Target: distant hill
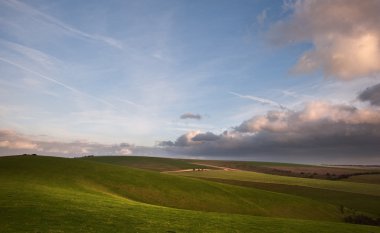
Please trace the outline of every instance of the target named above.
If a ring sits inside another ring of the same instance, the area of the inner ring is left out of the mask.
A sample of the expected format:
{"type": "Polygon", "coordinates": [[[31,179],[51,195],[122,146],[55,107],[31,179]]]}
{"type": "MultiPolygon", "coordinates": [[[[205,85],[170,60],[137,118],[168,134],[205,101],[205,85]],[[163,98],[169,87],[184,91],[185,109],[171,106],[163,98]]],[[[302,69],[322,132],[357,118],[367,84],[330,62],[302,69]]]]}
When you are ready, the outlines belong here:
{"type": "Polygon", "coordinates": [[[148,157],[140,156],[92,156],[90,157],[84,157],[79,159],[104,163],[126,166],[130,167],[155,171],[171,171],[183,169],[204,168],[209,168],[206,166],[197,165],[193,164],[191,160],[187,160],[170,158],[148,157]]]}

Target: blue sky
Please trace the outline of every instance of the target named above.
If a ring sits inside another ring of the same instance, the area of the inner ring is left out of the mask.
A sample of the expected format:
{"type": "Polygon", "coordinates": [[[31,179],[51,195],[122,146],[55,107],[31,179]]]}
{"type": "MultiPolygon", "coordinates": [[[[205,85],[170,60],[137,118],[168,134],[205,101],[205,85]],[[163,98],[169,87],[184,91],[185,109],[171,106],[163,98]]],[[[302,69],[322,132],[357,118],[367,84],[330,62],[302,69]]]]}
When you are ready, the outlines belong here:
{"type": "MultiPolygon", "coordinates": [[[[27,1],[9,0],[0,2],[0,118],[1,128],[34,140],[68,143],[75,142],[85,142],[109,145],[124,143],[148,147],[167,140],[175,141],[179,136],[192,131],[221,134],[238,126],[248,119],[272,110],[281,110],[277,104],[293,111],[301,110],[310,101],[327,101],[333,104],[347,104],[366,105],[356,100],[357,95],[366,88],[379,82],[377,65],[371,63],[347,78],[337,71],[329,71],[321,65],[315,72],[293,72],[295,66],[305,52],[321,46],[315,38],[293,38],[291,44],[273,42],[273,34],[281,39],[288,37],[275,28],[282,22],[286,22],[300,11],[293,2],[269,1],[81,1],[27,1]],[[201,119],[180,118],[184,113],[199,114],[201,119]]],[[[369,44],[374,38],[369,37],[369,44]]]]}

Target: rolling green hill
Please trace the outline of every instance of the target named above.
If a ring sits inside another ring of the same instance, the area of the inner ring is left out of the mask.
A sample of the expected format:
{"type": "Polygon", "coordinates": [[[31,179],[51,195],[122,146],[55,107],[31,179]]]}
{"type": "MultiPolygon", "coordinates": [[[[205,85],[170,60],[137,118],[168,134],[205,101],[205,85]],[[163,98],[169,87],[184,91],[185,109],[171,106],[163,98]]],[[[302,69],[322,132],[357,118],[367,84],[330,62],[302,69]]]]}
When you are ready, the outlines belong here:
{"type": "Polygon", "coordinates": [[[349,177],[349,178],[344,181],[347,181],[353,182],[368,183],[379,184],[380,186],[380,174],[371,174],[369,175],[361,175],[349,177]]]}
{"type": "Polygon", "coordinates": [[[197,160],[193,160],[193,162],[197,162],[206,165],[211,165],[230,168],[235,169],[246,171],[250,171],[269,174],[294,177],[311,178],[334,180],[343,180],[347,178],[352,176],[356,176],[360,174],[368,174],[375,173],[379,174],[380,170],[376,167],[360,166],[323,166],[317,165],[297,164],[287,163],[269,162],[247,161],[233,161],[211,160],[207,160],[201,161],[197,160]]]}
{"type": "Polygon", "coordinates": [[[244,181],[236,180],[220,179],[210,178],[205,178],[205,179],[223,183],[231,184],[246,187],[250,187],[270,191],[289,194],[303,197],[340,206],[354,210],[368,213],[373,215],[380,216],[380,196],[377,196],[330,190],[303,186],[271,183],[257,182],[244,181]]]}
{"type": "Polygon", "coordinates": [[[375,184],[361,183],[341,181],[336,181],[316,179],[312,179],[295,177],[291,177],[275,175],[246,171],[234,171],[212,170],[200,172],[182,172],[177,174],[185,176],[198,177],[212,178],[232,180],[248,181],[255,182],[270,183],[303,186],[331,190],[339,191],[362,194],[377,196],[380,196],[380,185],[375,184]]]}
{"type": "Polygon", "coordinates": [[[207,168],[207,166],[195,165],[191,163],[193,161],[188,160],[168,158],[151,157],[135,156],[94,156],[92,157],[86,157],[80,158],[81,160],[92,161],[110,164],[116,165],[129,166],[127,167],[137,168],[155,171],[172,171],[184,169],[203,168],[207,168]]]}
{"type": "Polygon", "coordinates": [[[266,216],[339,221],[341,216],[337,208],[331,205],[312,201],[298,197],[255,189],[244,188],[182,177],[111,165],[71,159],[44,157],[9,157],[1,159],[0,170],[1,180],[10,180],[31,185],[74,189],[89,193],[105,193],[118,196],[145,203],[185,209],[266,216]]]}
{"type": "MultiPolygon", "coordinates": [[[[78,159],[131,167],[162,172],[197,168],[218,169],[214,166],[224,167],[247,171],[284,176],[307,178],[335,180],[341,180],[345,181],[349,176],[349,181],[358,182],[363,182],[364,179],[355,179],[354,177],[359,174],[374,173],[379,173],[380,170],[375,168],[359,166],[361,167],[344,167],[322,166],[299,164],[268,162],[246,161],[230,161],[208,160],[196,160],[172,158],[165,158],[138,156],[91,156],[78,159]]],[[[371,177],[365,178],[367,183],[379,183],[377,179],[373,179],[372,175],[376,178],[376,174],[371,174],[371,177]]]]}
{"type": "Polygon", "coordinates": [[[380,228],[339,223],[342,216],[335,206],[296,196],[211,182],[112,165],[74,159],[43,157],[18,156],[18,157],[0,157],[0,232],[306,232],[380,232],[380,228]],[[326,220],[330,222],[301,220],[298,219],[326,220]]]}

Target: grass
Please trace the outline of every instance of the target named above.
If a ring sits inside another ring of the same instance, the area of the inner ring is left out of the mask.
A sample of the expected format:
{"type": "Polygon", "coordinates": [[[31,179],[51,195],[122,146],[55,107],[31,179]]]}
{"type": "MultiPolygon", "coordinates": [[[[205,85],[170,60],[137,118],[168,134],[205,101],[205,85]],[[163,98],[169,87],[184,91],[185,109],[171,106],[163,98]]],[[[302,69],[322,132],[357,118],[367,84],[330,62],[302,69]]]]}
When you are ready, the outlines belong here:
{"type": "MultiPolygon", "coordinates": [[[[329,180],[345,178],[360,173],[379,172],[379,169],[361,167],[357,168],[328,167],[311,165],[284,163],[267,162],[245,161],[229,161],[207,160],[190,160],[186,159],[164,158],[137,156],[91,156],[78,159],[125,166],[141,169],[164,172],[165,171],[172,171],[188,169],[200,168],[215,169],[215,167],[208,167],[208,165],[215,166],[227,167],[242,170],[283,176],[298,177],[324,179],[329,179],[329,180]],[[204,165],[195,164],[193,163],[199,163],[204,165]]],[[[356,183],[356,178],[351,180],[356,183]]],[[[361,182],[359,178],[357,182],[361,182]]]]}
{"type": "MultiPolygon", "coordinates": [[[[346,233],[353,232],[380,232],[379,228],[366,226],[339,223],[269,218],[240,215],[223,214],[181,210],[141,204],[132,202],[125,199],[103,194],[92,194],[74,191],[34,186],[29,188],[27,184],[26,190],[17,192],[17,197],[23,201],[15,202],[3,194],[0,200],[1,209],[0,232],[101,232],[109,233],[134,232],[252,232],[282,232],[286,233],[301,232],[331,233],[336,232],[346,233]]],[[[4,186],[1,187],[2,194],[4,186]]]]}
{"type": "Polygon", "coordinates": [[[205,178],[217,182],[218,182],[236,185],[246,187],[250,187],[270,191],[289,194],[303,197],[340,206],[378,216],[380,216],[380,197],[376,196],[360,194],[352,193],[330,190],[315,188],[291,185],[268,183],[252,182],[246,181],[205,178]]]}
{"type": "Polygon", "coordinates": [[[244,168],[248,169],[251,167],[317,167],[313,165],[299,164],[289,163],[271,162],[251,161],[230,161],[224,160],[226,161],[220,160],[193,160],[191,161],[197,162],[201,162],[205,164],[209,164],[218,166],[236,168],[242,169],[244,168]]]}
{"type": "Polygon", "coordinates": [[[241,170],[248,171],[285,176],[310,178],[325,179],[333,180],[331,179],[339,179],[346,178],[353,175],[357,175],[359,173],[368,173],[379,172],[379,169],[371,167],[342,167],[324,166],[310,165],[300,164],[282,163],[268,162],[246,161],[228,161],[209,160],[205,161],[196,161],[203,164],[208,165],[212,165],[231,168],[241,170]]]}
{"type": "Polygon", "coordinates": [[[380,228],[374,227],[339,223],[340,215],[334,206],[296,196],[265,191],[252,188],[247,188],[176,176],[81,160],[46,157],[24,157],[0,157],[0,232],[286,232],[380,232],[380,228]],[[295,219],[290,218],[301,218],[330,221],[315,221],[295,219]],[[271,216],[262,217],[252,215],[271,216]]]}
{"type": "Polygon", "coordinates": [[[176,208],[195,210],[243,214],[262,216],[295,218],[320,220],[339,221],[342,217],[336,207],[329,205],[294,196],[270,192],[262,190],[245,188],[188,178],[111,165],[78,160],[47,157],[9,157],[0,159],[0,181],[11,180],[20,184],[27,182],[31,185],[35,185],[70,189],[93,193],[106,193],[145,203],[176,208]]]}
{"type": "Polygon", "coordinates": [[[379,184],[380,186],[380,174],[370,174],[368,175],[364,175],[352,176],[347,179],[344,180],[346,181],[355,182],[366,183],[379,184]]]}
{"type": "Polygon", "coordinates": [[[215,178],[222,179],[236,180],[257,182],[266,183],[272,183],[281,184],[302,186],[346,192],[362,194],[377,196],[380,196],[380,185],[373,184],[359,183],[340,181],[336,181],[293,177],[281,176],[261,173],[245,171],[234,171],[212,170],[200,172],[187,172],[175,173],[178,175],[197,177],[215,178]]]}
{"type": "Polygon", "coordinates": [[[111,164],[118,165],[126,166],[136,168],[149,170],[156,171],[170,171],[186,169],[201,168],[207,168],[207,166],[196,165],[192,164],[190,160],[184,160],[168,158],[149,157],[135,156],[95,156],[93,157],[89,157],[79,158],[82,160],[92,161],[111,164]]]}

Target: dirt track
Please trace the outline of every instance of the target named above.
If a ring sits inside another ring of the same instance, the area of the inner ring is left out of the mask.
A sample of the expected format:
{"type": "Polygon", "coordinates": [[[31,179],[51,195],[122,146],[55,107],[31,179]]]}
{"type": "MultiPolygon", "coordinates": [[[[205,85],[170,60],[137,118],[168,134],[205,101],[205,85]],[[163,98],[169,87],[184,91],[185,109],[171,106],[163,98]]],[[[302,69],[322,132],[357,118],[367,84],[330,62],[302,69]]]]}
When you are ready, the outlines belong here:
{"type": "MultiPolygon", "coordinates": [[[[206,164],[198,163],[193,163],[191,164],[205,166],[212,168],[215,168],[219,170],[230,171],[240,171],[239,169],[235,169],[231,168],[218,166],[206,164]]],[[[199,171],[198,169],[183,169],[179,170],[169,171],[164,171],[164,173],[169,173],[184,172],[199,171]]],[[[201,171],[206,171],[211,169],[202,169],[201,171]]]]}
{"type": "Polygon", "coordinates": [[[221,169],[219,170],[230,171],[239,171],[239,169],[235,169],[231,168],[218,166],[206,164],[198,163],[193,163],[191,164],[206,166],[221,169]]]}

